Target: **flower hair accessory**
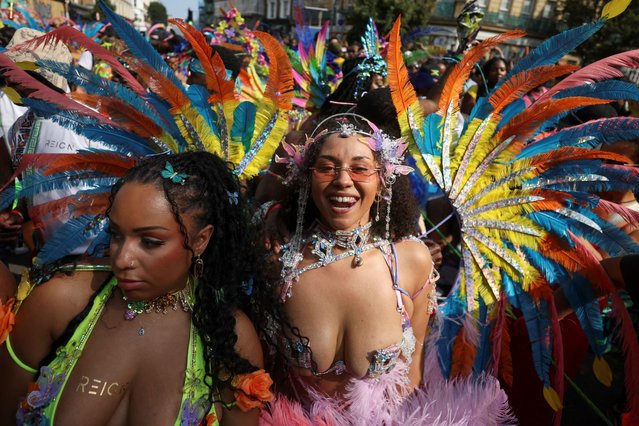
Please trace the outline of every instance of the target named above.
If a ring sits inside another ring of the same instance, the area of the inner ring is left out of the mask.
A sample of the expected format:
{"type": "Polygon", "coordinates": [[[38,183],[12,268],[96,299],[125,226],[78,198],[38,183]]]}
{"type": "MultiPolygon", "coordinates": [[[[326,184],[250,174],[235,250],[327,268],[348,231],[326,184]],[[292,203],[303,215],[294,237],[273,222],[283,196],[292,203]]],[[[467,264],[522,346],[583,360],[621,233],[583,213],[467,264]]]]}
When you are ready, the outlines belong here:
{"type": "Polygon", "coordinates": [[[170,162],[167,161],[165,165],[165,169],[161,171],[161,176],[166,179],[170,180],[171,182],[179,184],[184,185],[186,180],[190,175],[174,171],[173,167],[170,162]]]}

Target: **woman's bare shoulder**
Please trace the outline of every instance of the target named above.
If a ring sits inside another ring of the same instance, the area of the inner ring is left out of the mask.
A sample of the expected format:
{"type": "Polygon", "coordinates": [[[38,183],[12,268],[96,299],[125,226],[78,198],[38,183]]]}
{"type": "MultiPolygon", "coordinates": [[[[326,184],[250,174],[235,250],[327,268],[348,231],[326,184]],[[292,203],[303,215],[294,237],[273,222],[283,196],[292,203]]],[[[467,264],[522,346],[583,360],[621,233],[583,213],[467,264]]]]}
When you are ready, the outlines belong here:
{"type": "Polygon", "coordinates": [[[68,322],[84,309],[92,296],[109,277],[109,273],[87,271],[85,272],[74,272],[69,274],[57,273],[49,280],[33,288],[22,304],[17,315],[17,320],[24,326],[32,326],[48,328],[53,336],[62,333],[68,322]]]}
{"type": "Polygon", "coordinates": [[[419,290],[430,276],[432,271],[433,263],[428,247],[423,243],[417,240],[411,239],[407,239],[396,243],[396,247],[401,276],[405,277],[409,277],[408,284],[404,279],[404,285],[415,284],[415,291],[419,290]]]}

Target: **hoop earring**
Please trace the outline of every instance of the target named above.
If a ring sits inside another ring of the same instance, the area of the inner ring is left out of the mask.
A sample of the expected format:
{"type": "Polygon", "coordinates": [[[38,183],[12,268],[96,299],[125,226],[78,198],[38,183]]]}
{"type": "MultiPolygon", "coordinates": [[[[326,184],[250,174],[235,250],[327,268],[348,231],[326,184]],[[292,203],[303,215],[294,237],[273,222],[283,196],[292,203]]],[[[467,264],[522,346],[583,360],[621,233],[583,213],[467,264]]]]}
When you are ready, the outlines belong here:
{"type": "Polygon", "coordinates": [[[203,276],[204,264],[203,260],[201,259],[200,255],[196,255],[193,264],[194,273],[193,273],[196,278],[200,278],[203,276]]]}

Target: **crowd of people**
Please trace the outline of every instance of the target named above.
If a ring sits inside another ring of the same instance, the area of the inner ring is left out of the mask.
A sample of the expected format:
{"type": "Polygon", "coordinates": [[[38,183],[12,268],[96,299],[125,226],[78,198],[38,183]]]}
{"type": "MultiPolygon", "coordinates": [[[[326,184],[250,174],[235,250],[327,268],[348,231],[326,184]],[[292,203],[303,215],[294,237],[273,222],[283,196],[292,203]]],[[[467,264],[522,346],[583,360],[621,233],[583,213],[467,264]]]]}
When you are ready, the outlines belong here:
{"type": "Polygon", "coordinates": [[[274,36],[248,27],[235,7],[211,27],[200,29],[176,19],[141,34],[101,2],[105,21],[76,27],[67,22],[36,27],[26,4],[0,28],[0,120],[0,424],[80,424],[445,425],[560,424],[565,376],[575,377],[588,355],[593,361],[592,375],[604,385],[622,387],[625,398],[595,414],[631,425],[639,421],[639,342],[636,335],[638,245],[639,123],[624,106],[639,101],[639,88],[624,79],[616,64],[639,64],[637,50],[581,69],[557,61],[625,8],[613,0],[596,20],[565,37],[560,48],[550,39],[520,60],[506,59],[500,46],[523,34],[516,31],[478,42],[468,32],[457,50],[439,55],[416,40],[402,46],[399,17],[385,40],[371,21],[359,40],[348,43],[331,35],[327,23],[315,34],[298,18],[295,34],[274,36]],[[32,266],[17,281],[5,265],[15,247],[24,240],[32,255],[32,266]],[[623,352],[625,369],[606,362],[623,352]]]}

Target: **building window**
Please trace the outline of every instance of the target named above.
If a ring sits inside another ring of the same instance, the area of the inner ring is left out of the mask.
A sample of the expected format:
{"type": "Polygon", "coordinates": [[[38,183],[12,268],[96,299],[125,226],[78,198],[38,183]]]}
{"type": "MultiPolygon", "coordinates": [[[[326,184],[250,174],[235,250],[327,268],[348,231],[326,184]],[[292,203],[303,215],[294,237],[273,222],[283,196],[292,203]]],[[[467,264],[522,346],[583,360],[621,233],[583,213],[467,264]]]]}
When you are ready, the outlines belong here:
{"type": "Polygon", "coordinates": [[[547,19],[551,18],[555,10],[555,3],[557,3],[553,0],[549,0],[544,7],[542,13],[542,17],[546,19],[547,19]]]}
{"type": "Polygon", "coordinates": [[[290,14],[290,0],[281,0],[280,3],[280,10],[279,17],[283,19],[287,19],[290,14]]]}
{"type": "Polygon", "coordinates": [[[526,16],[531,16],[533,11],[534,1],[535,0],[524,0],[522,6],[521,15],[526,16]]]}
{"type": "Polygon", "coordinates": [[[267,5],[267,19],[276,19],[276,4],[277,6],[276,0],[268,0],[267,5]]]}
{"type": "Polygon", "coordinates": [[[511,7],[512,0],[501,0],[499,10],[501,12],[509,12],[511,7]]]}

